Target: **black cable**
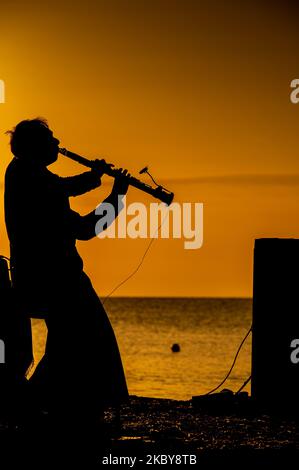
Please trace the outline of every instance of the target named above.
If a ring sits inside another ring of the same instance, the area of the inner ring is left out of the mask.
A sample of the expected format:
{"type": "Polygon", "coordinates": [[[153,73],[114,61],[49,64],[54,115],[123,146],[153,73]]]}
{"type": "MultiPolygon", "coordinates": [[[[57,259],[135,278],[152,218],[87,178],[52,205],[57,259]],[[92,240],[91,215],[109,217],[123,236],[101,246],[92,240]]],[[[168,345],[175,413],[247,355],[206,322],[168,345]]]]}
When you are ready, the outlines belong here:
{"type": "Polygon", "coordinates": [[[106,296],[102,302],[103,306],[104,305],[108,298],[120,287],[124,284],[131,278],[135,275],[141,266],[151,246],[155,240],[156,239],[156,235],[159,231],[167,217],[169,212],[168,210],[164,218],[158,227],[153,237],[147,247],[139,263],[132,273],[128,276],[122,281],[114,287],[110,293],[106,296]]]}
{"type": "MultiPolygon", "coordinates": [[[[226,381],[230,375],[235,365],[237,358],[242,347],[247,338],[252,330],[252,325],[250,328],[243,339],[237,351],[235,356],[231,367],[229,371],[225,377],[219,385],[204,395],[209,395],[211,394],[220,388],[226,381]]],[[[242,385],[242,387],[240,390],[244,387],[242,385]]]]}
{"type": "MultiPolygon", "coordinates": [[[[145,251],[139,263],[133,272],[127,277],[117,285],[112,290],[105,298],[102,302],[103,306],[104,305],[108,298],[120,287],[125,283],[132,277],[135,275],[141,266],[151,246],[155,239],[156,238],[152,238],[145,251]]],[[[160,224],[160,226],[158,229],[162,226],[160,224]]]]}
{"type": "Polygon", "coordinates": [[[161,185],[157,183],[151,174],[147,169],[145,172],[145,173],[149,175],[149,176],[153,182],[157,187],[160,187],[165,190],[168,191],[166,188],[161,185]]]}
{"type": "Polygon", "coordinates": [[[146,172],[150,177],[156,186],[160,186],[154,179],[153,177],[148,170],[146,172]]]}
{"type": "Polygon", "coordinates": [[[240,393],[245,387],[249,382],[251,379],[251,374],[248,378],[239,389],[236,393],[236,395],[240,393]]]}

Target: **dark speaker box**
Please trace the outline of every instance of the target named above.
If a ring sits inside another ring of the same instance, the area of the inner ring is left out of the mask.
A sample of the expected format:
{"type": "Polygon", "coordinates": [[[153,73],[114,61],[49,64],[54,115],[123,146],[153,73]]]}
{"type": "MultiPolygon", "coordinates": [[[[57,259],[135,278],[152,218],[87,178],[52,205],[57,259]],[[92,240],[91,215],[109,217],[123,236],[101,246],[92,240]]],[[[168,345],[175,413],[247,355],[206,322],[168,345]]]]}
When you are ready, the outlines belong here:
{"type": "Polygon", "coordinates": [[[253,313],[252,350],[252,398],[260,404],[278,412],[287,412],[298,414],[299,390],[299,363],[291,362],[291,354],[293,350],[291,344],[293,340],[299,338],[299,239],[277,239],[259,239],[255,240],[254,259],[253,313]]]}

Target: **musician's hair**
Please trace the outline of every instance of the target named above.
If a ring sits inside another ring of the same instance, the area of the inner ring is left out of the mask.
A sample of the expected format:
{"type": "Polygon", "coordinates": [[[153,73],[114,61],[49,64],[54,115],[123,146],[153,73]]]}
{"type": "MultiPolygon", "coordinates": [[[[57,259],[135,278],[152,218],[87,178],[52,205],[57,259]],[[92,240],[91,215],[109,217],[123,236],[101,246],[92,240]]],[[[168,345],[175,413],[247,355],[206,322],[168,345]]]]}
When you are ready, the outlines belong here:
{"type": "Polygon", "coordinates": [[[49,128],[48,124],[46,119],[38,117],[34,119],[24,120],[19,123],[11,130],[6,131],[6,134],[10,136],[10,145],[11,151],[13,155],[19,158],[27,156],[30,152],[38,143],[45,135],[44,131],[49,128]]]}

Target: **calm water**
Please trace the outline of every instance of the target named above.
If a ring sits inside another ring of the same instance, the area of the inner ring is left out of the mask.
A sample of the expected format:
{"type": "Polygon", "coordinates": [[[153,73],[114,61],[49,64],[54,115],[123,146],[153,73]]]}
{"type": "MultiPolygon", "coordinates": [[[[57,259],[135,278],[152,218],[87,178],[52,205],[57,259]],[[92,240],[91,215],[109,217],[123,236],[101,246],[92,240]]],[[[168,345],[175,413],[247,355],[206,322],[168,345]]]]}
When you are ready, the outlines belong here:
{"type": "MultiPolygon", "coordinates": [[[[107,300],[105,307],[115,331],[123,360],[130,394],[152,397],[163,397],[179,399],[189,399],[193,395],[204,393],[215,387],[224,378],[232,363],[236,350],[251,324],[251,299],[182,299],[136,298],[113,298],[107,300]],[[172,353],[171,348],[173,343],[179,343],[182,350],[178,353],[172,353]]],[[[243,347],[234,370],[225,387],[237,390],[250,374],[251,338],[249,337],[243,347]]],[[[42,320],[33,320],[34,353],[36,362],[40,359],[43,353],[46,335],[46,328],[42,320]]]]}

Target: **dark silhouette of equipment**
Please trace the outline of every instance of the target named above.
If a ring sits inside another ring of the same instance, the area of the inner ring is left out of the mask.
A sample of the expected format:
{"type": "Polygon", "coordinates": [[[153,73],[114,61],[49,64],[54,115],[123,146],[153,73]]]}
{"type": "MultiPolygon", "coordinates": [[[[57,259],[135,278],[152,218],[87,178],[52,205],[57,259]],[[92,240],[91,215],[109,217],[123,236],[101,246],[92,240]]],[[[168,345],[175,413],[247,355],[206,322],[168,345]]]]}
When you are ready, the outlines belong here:
{"type": "Polygon", "coordinates": [[[253,322],[252,333],[252,396],[260,405],[271,408],[275,413],[291,412],[291,414],[298,413],[298,379],[299,365],[291,362],[291,343],[293,339],[298,338],[299,330],[299,301],[298,290],[299,278],[298,274],[299,258],[299,239],[274,239],[259,239],[255,241],[254,264],[253,322]]]}

